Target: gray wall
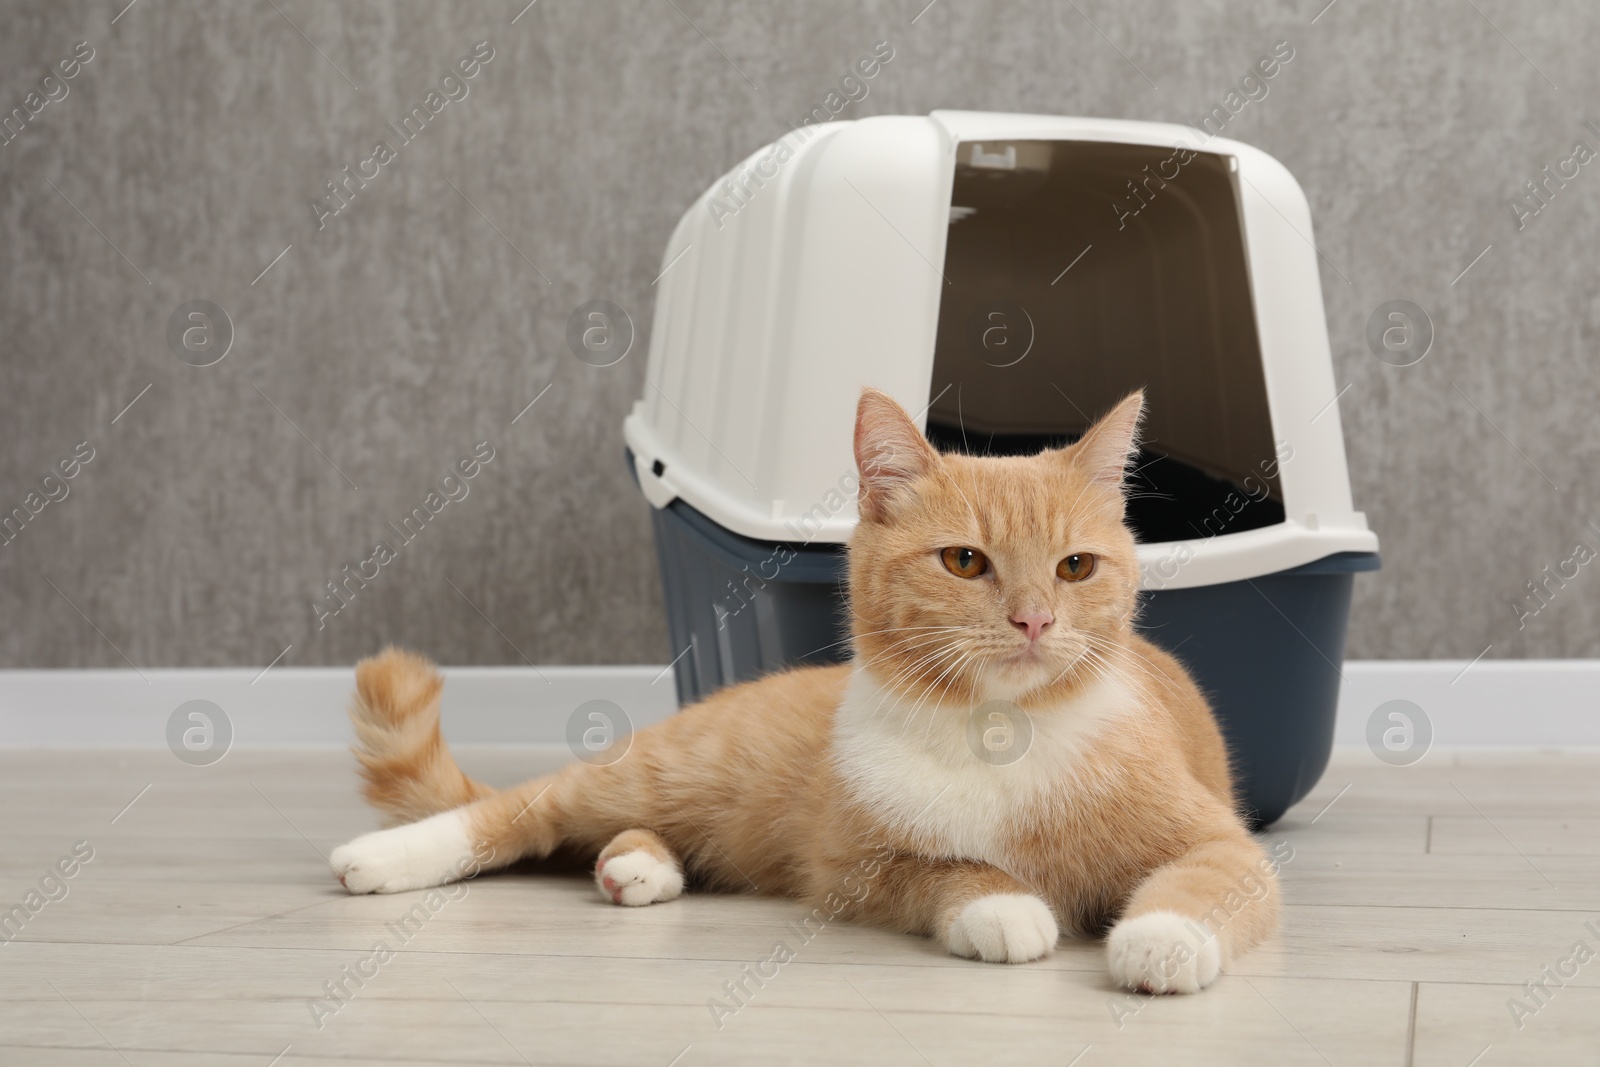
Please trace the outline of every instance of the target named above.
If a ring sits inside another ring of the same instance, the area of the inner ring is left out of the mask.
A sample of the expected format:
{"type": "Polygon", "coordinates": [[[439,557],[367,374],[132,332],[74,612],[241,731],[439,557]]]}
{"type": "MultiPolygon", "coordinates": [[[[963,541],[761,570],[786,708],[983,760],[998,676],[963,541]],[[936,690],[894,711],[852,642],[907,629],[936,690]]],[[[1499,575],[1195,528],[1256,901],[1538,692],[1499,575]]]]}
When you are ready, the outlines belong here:
{"type": "Polygon", "coordinates": [[[1276,155],[1300,178],[1312,203],[1356,498],[1383,540],[1385,571],[1359,579],[1350,653],[1372,657],[1600,655],[1600,576],[1587,567],[1521,628],[1513,604],[1542,569],[1600,542],[1595,504],[1595,241],[1600,220],[1600,166],[1586,166],[1520,233],[1507,197],[1581,140],[1600,148],[1586,108],[1600,115],[1600,20],[1589,3],[1339,1],[1311,24],[1323,2],[939,2],[912,24],[925,0],[874,5],[540,1],[511,25],[524,0],[467,4],[140,1],[111,24],[126,0],[70,4],[5,2],[0,20],[0,108],[18,107],[49,65],[87,39],[96,55],[0,154],[0,508],[15,507],[84,439],[95,457],[0,555],[0,666],[264,665],[292,642],[285,664],[342,664],[395,640],[456,663],[663,662],[668,656],[646,510],[622,467],[619,422],[641,388],[645,335],[620,365],[591,368],[566,351],[564,325],[575,305],[602,297],[626,307],[646,335],[660,253],[680,210],[719,173],[820,103],[849,64],[886,38],[897,54],[845,117],[954,107],[1197,121],[1280,39],[1297,55],[1226,131],[1276,155]],[[488,38],[496,56],[428,129],[319,232],[308,203],[478,41],[488,38]],[[484,439],[496,457],[350,606],[318,630],[309,602],[484,439]],[[1431,353],[1408,369],[1380,364],[1363,338],[1373,308],[1401,297],[1424,306],[1437,329],[1431,353]],[[175,307],[198,298],[222,305],[237,333],[226,360],[202,369],[178,361],[163,336],[175,307]],[[514,426],[509,420],[548,384],[550,392],[514,426]]]}

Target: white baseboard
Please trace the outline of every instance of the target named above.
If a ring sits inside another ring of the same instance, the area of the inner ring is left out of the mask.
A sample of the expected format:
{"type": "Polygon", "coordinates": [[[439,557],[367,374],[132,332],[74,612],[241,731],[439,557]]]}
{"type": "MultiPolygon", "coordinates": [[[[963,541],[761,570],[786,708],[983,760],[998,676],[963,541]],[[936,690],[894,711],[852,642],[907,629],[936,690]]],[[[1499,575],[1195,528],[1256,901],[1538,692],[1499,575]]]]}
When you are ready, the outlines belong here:
{"type": "MultiPolygon", "coordinates": [[[[350,738],[345,709],[353,683],[350,668],[276,668],[265,674],[245,668],[219,669],[0,671],[0,747],[164,747],[168,721],[179,705],[198,698],[222,707],[233,725],[233,745],[244,747],[344,746],[350,738]]],[[[1422,708],[1431,721],[1435,747],[1600,746],[1600,660],[1463,661],[1352,661],[1345,665],[1335,744],[1364,746],[1368,718],[1385,701],[1405,698],[1422,708]]],[[[662,720],[677,710],[672,675],[658,666],[448,668],[442,708],[448,739],[461,744],[565,745],[569,721],[585,701],[606,700],[622,709],[636,730],[662,720]]]]}
{"type": "Polygon", "coordinates": [[[1365,746],[1368,720],[1379,706],[1396,698],[1416,703],[1430,718],[1435,748],[1483,747],[1522,748],[1600,746],[1600,659],[1467,661],[1349,661],[1345,666],[1335,736],[1337,746],[1365,746]]]}
{"type": "MultiPolygon", "coordinates": [[[[235,747],[345,746],[352,736],[346,710],[353,688],[353,669],[343,668],[274,668],[263,676],[258,669],[30,670],[0,671],[0,747],[163,747],[169,718],[182,703],[201,698],[222,707],[232,725],[235,747]]],[[[636,730],[660,721],[678,709],[672,674],[658,666],[552,666],[544,667],[447,667],[441,712],[449,741],[465,744],[564,745],[568,718],[588,700],[607,700],[623,710],[636,730]]]]}

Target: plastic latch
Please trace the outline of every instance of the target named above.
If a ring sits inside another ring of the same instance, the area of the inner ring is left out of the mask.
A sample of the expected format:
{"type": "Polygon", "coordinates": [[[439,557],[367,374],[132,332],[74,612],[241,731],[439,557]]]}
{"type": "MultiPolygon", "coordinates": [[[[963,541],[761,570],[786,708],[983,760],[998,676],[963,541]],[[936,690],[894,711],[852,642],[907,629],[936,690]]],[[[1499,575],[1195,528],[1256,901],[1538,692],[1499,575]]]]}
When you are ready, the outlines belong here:
{"type": "Polygon", "coordinates": [[[636,472],[642,493],[647,501],[656,509],[664,508],[679,495],[665,478],[666,466],[663,461],[657,459],[647,464],[643,457],[635,457],[636,472]]]}

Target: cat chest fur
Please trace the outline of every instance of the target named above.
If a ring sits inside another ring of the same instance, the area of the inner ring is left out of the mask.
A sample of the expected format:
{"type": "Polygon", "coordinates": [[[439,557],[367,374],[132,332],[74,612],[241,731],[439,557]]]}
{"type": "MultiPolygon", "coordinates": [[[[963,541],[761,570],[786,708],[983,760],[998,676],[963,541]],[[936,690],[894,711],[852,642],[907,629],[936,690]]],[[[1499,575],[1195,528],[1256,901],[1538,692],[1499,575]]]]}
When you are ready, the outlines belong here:
{"type": "Polygon", "coordinates": [[[1014,841],[1022,827],[1035,826],[1064,804],[1087,800],[1111,786],[1096,775],[1089,755],[1099,735],[1137,713],[1135,697],[1114,681],[1094,682],[1064,704],[1027,713],[1023,733],[1032,733],[1025,750],[1010,763],[993,763],[982,759],[969,740],[970,707],[917,705],[916,700],[889,694],[867,670],[855,670],[835,716],[832,741],[833,764],[851,798],[885,828],[908,837],[924,855],[986,862],[1003,869],[1017,869],[1014,841]]]}

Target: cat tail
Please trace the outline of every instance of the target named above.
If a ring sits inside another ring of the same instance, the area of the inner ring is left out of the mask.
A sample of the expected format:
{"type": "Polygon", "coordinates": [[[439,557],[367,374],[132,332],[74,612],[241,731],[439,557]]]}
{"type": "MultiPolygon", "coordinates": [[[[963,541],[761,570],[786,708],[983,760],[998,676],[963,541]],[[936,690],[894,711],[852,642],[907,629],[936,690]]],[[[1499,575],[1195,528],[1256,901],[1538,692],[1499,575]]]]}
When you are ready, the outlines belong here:
{"type": "Polygon", "coordinates": [[[356,691],[349,712],[357,737],[352,749],[360,763],[366,800],[386,816],[386,826],[415,821],[493,795],[496,791],[465,776],[442,739],[439,725],[442,678],[432,663],[422,656],[392,647],[356,665],[356,691]]]}

